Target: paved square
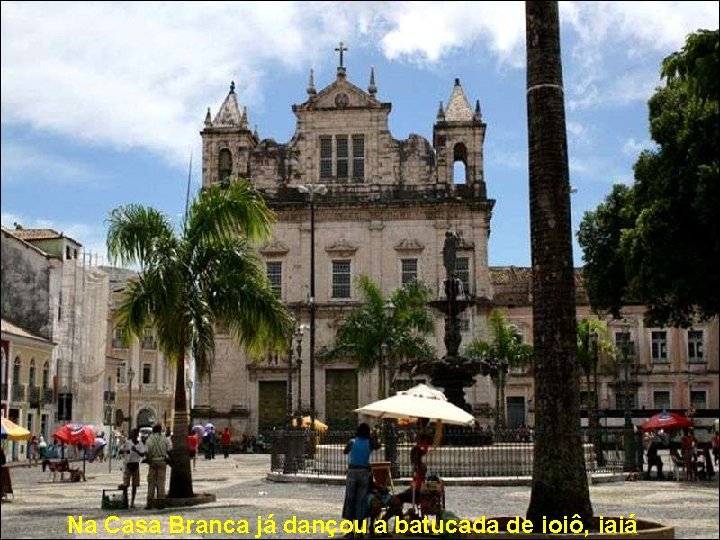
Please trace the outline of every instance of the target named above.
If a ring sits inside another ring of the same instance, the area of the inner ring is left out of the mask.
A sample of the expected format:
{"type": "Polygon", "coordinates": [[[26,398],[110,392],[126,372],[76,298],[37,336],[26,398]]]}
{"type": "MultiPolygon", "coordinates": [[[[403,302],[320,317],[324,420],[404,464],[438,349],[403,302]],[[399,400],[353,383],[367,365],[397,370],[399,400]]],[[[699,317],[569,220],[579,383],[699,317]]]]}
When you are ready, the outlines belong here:
{"type": "MultiPolygon", "coordinates": [[[[113,472],[108,474],[108,463],[87,464],[87,483],[50,483],[50,474],[41,472],[39,467],[11,469],[15,499],[2,504],[0,538],[7,538],[102,538],[255,538],[258,515],[267,518],[271,513],[280,530],[274,535],[264,535],[260,538],[311,538],[318,537],[286,534],[282,530],[282,523],[294,515],[307,519],[340,519],[344,487],[312,484],[279,484],[267,482],[264,477],[269,468],[269,455],[236,455],[227,460],[199,461],[194,483],[196,492],[214,492],[217,496],[217,503],[180,510],[145,511],[146,467],[142,469],[141,487],[138,494],[136,510],[102,511],[100,507],[102,489],[115,488],[121,479],[120,464],[113,461],[113,472]],[[248,535],[223,533],[203,535],[193,531],[189,534],[169,534],[168,523],[170,515],[181,515],[187,519],[248,519],[250,531],[248,535]],[[109,535],[103,525],[105,518],[115,513],[121,518],[160,519],[161,534],[121,533],[109,535]],[[68,529],[68,516],[80,516],[97,521],[98,535],[70,533],[68,529]]],[[[720,538],[717,518],[720,501],[717,481],[704,483],[658,482],[653,481],[606,484],[591,487],[591,495],[596,515],[627,515],[634,512],[637,517],[659,521],[676,526],[676,538],[720,538]]],[[[528,504],[530,490],[526,487],[448,487],[447,492],[447,507],[461,517],[477,517],[487,515],[523,514],[528,504]]]]}

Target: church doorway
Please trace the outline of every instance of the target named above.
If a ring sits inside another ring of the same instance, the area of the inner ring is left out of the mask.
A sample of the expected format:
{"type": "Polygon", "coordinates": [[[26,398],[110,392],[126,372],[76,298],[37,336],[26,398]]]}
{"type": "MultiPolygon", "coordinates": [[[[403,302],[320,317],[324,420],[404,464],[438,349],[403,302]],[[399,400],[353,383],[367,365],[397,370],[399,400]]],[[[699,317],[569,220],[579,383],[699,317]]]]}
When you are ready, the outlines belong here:
{"type": "Polygon", "coordinates": [[[285,424],[286,408],[286,381],[259,381],[259,388],[258,425],[258,431],[272,430],[274,428],[280,428],[285,424]]]}
{"type": "Polygon", "coordinates": [[[358,406],[358,391],[357,372],[353,369],[331,369],[326,371],[326,386],[325,390],[326,406],[326,423],[333,429],[354,429],[357,425],[357,415],[354,411],[358,406]]]}

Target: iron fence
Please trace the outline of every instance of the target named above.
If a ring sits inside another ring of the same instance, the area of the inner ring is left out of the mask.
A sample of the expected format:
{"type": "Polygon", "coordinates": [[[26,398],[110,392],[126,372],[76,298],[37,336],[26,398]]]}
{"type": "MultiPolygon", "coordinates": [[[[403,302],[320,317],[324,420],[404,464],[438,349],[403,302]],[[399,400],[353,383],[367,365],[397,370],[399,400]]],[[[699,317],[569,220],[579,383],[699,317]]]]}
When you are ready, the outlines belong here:
{"type": "MultiPolygon", "coordinates": [[[[526,428],[497,431],[486,429],[450,428],[446,427],[440,437],[440,444],[429,451],[425,458],[428,468],[428,474],[437,474],[442,477],[470,478],[475,477],[524,477],[532,475],[534,442],[534,433],[526,428]]],[[[343,476],[347,468],[347,456],[344,452],[345,445],[354,436],[354,432],[337,430],[322,432],[314,432],[303,430],[279,430],[270,433],[267,438],[271,446],[271,470],[278,473],[343,476]]],[[[380,426],[375,432],[381,447],[370,457],[374,461],[385,461],[394,462],[393,470],[397,477],[410,477],[412,473],[410,454],[418,432],[412,428],[384,431],[380,426]]],[[[622,470],[624,456],[622,446],[622,430],[612,430],[602,434],[607,445],[598,447],[590,433],[583,432],[583,445],[586,467],[589,472],[616,472],[622,470]],[[600,449],[600,460],[596,453],[600,449]]],[[[428,433],[433,439],[435,433],[428,433]]]]}

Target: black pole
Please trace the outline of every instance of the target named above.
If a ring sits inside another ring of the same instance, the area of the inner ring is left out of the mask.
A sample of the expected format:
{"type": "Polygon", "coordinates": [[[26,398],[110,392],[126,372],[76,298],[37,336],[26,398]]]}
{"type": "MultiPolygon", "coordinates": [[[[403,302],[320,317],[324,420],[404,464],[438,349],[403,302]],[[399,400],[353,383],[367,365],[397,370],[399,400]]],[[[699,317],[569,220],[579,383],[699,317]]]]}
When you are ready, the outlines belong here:
{"type": "Polygon", "coordinates": [[[287,429],[289,430],[292,429],[293,411],[292,381],[293,359],[292,347],[291,346],[288,358],[287,390],[286,418],[287,429]]]}
{"type": "Polygon", "coordinates": [[[310,218],[311,248],[310,257],[311,261],[310,292],[310,374],[310,395],[311,429],[314,429],[314,423],[316,415],[315,400],[315,325],[316,309],[315,286],[315,243],[314,239],[315,235],[314,214],[314,193],[310,192],[310,218]]]}

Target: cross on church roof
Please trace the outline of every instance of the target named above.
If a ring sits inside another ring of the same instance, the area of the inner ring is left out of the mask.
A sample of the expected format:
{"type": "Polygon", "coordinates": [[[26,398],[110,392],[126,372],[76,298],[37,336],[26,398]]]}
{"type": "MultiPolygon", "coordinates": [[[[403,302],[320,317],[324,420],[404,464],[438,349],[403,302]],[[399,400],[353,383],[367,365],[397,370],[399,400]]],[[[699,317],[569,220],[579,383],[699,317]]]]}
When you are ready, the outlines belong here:
{"type": "Polygon", "coordinates": [[[344,46],[343,42],[339,42],[339,47],[336,47],[334,51],[339,52],[339,67],[344,67],[343,56],[343,52],[349,50],[348,48],[344,46]]]}

